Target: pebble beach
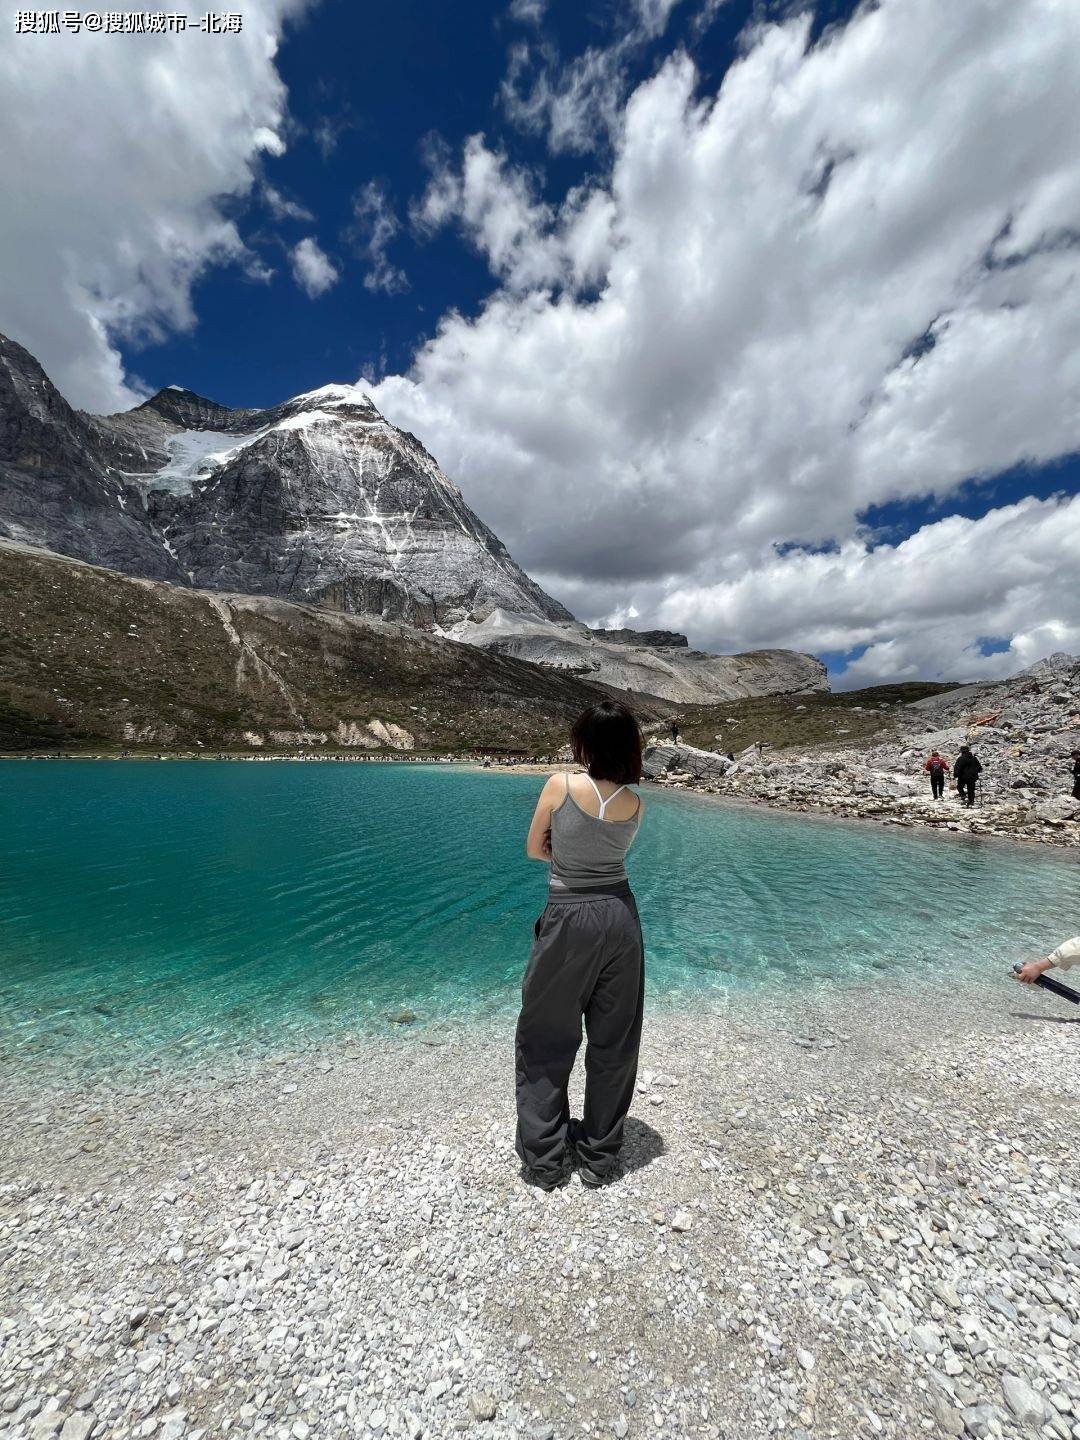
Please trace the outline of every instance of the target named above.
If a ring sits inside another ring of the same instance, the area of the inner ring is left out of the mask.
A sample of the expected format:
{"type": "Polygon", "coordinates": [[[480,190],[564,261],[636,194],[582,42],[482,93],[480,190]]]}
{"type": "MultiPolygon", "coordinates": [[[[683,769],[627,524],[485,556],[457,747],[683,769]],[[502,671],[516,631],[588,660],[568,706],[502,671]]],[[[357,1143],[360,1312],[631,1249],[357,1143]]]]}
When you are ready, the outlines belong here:
{"type": "Polygon", "coordinates": [[[0,1072],[0,1250],[4,1274],[0,1345],[0,1440],[96,1437],[441,1437],[461,1432],[503,1440],[645,1435],[655,1440],[1035,1435],[1080,1440],[1080,1028],[1064,1004],[1004,979],[998,966],[984,983],[887,983],[690,1009],[655,1003],[647,1015],[641,1070],[619,1179],[595,1193],[577,1181],[547,1196],[522,1185],[513,1153],[512,1032],[503,1019],[458,1026],[402,1023],[326,1045],[67,1074],[6,1059],[0,1072]]]}

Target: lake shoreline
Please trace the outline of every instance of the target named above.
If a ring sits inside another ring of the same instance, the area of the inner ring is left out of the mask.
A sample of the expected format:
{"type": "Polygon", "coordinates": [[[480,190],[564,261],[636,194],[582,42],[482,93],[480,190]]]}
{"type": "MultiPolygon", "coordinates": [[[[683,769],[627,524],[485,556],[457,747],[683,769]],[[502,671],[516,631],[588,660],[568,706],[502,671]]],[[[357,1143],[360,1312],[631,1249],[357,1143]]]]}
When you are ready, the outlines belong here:
{"type": "Polygon", "coordinates": [[[1076,1336],[1080,1267],[1080,1047],[1066,1007],[995,974],[951,983],[855,985],[816,995],[740,996],[723,1005],[647,1009],[639,1084],[628,1125],[625,1174],[599,1193],[572,1184],[546,1197],[522,1185],[513,1153],[513,1025],[504,1017],[453,1027],[406,1026],[293,1052],[211,1058],[43,1085],[30,1065],[0,1070],[0,1122],[9,1138],[0,1170],[10,1287],[8,1434],[32,1434],[35,1413],[94,1419],[94,1437],[129,1435],[151,1414],[169,1435],[217,1434],[225,1417],[274,1435],[440,1436],[480,1423],[492,1440],[568,1440],[588,1424],[599,1434],[763,1440],[770,1435],[961,1433],[1029,1433],[1053,1416],[1080,1423],[1076,1336]]]}
{"type": "MultiPolygon", "coordinates": [[[[715,804],[821,820],[900,828],[923,834],[935,834],[947,839],[991,841],[1033,850],[1048,847],[1058,850],[1080,846],[1080,826],[1074,822],[1067,828],[1043,828],[1032,833],[1011,834],[983,823],[990,811],[977,811],[971,819],[960,809],[946,820],[918,815],[896,809],[870,815],[842,805],[816,805],[721,791],[708,786],[683,782],[669,783],[644,780],[642,784],[648,789],[688,793],[715,804]]],[[[494,774],[524,774],[544,777],[565,771],[568,762],[495,762],[486,765],[473,755],[386,753],[311,753],[297,754],[252,752],[201,754],[193,752],[141,754],[124,754],[97,751],[38,751],[0,754],[0,761],[71,761],[132,762],[386,764],[453,766],[494,774]]]]}

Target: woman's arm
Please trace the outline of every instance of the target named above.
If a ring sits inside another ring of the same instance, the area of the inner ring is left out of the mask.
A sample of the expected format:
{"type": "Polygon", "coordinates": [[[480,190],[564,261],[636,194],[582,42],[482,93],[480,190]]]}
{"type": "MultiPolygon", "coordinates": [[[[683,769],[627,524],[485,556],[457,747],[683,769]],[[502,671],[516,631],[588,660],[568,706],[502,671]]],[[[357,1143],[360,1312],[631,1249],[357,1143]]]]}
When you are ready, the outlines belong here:
{"type": "Polygon", "coordinates": [[[542,790],[533,815],[526,842],[527,857],[546,863],[551,863],[551,817],[554,810],[561,801],[566,782],[563,777],[552,775],[548,780],[542,790]]]}

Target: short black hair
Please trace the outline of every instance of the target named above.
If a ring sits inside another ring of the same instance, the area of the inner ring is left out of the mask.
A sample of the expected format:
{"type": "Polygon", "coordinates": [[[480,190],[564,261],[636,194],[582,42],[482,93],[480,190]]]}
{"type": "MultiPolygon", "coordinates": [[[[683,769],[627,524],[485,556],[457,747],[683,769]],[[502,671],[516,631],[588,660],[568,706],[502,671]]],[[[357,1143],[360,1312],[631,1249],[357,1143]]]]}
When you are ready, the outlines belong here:
{"type": "Polygon", "coordinates": [[[603,701],[586,709],[575,722],[571,730],[571,744],[575,760],[595,779],[605,779],[621,784],[634,784],[640,780],[642,771],[642,737],[636,717],[626,704],[616,701],[603,701]]]}

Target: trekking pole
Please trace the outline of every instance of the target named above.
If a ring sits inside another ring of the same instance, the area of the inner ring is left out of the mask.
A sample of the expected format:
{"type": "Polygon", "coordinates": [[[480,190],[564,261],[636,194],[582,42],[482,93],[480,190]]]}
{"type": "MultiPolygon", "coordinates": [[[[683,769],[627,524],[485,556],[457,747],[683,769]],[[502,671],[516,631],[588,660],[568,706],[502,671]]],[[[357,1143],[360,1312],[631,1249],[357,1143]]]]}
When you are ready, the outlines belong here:
{"type": "MultiPolygon", "coordinates": [[[[1044,974],[1036,978],[1034,984],[1074,1004],[1080,1004],[1080,993],[1059,981],[1049,978],[1044,974]]],[[[1019,963],[1012,966],[1014,974],[1018,974],[1022,967],[1019,963]]]]}

